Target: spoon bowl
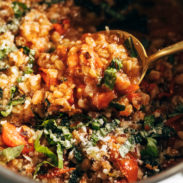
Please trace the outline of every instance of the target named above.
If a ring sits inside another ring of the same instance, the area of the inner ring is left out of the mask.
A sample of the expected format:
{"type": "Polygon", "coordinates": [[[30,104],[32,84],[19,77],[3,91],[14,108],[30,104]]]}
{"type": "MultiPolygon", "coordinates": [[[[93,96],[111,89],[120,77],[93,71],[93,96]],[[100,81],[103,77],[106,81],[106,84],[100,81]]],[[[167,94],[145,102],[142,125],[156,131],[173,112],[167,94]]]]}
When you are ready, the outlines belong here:
{"type": "MultiPolygon", "coordinates": [[[[144,77],[150,64],[156,61],[161,58],[178,52],[183,51],[183,41],[181,41],[175,44],[169,46],[162,49],[150,56],[148,56],[146,51],[143,45],[142,44],[136,37],[129,33],[124,31],[118,30],[109,30],[109,33],[112,33],[117,34],[122,38],[126,40],[127,39],[131,37],[132,40],[138,55],[138,58],[142,67],[141,71],[142,70],[140,78],[139,83],[140,84],[144,77]]],[[[106,33],[106,31],[101,31],[101,33],[106,33]]]]}

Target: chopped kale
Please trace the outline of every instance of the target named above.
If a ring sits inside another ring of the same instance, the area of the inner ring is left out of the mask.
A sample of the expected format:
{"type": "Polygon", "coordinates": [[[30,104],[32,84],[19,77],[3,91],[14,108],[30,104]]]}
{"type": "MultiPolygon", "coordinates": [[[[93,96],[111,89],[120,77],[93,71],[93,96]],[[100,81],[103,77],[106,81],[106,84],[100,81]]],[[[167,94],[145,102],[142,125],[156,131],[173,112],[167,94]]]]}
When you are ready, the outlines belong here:
{"type": "Polygon", "coordinates": [[[83,158],[83,157],[82,153],[77,149],[79,148],[74,148],[74,156],[77,161],[78,162],[82,162],[83,158]]]}
{"type": "Polygon", "coordinates": [[[162,137],[164,138],[168,138],[176,135],[176,131],[172,128],[168,126],[164,126],[162,129],[162,137]]]}
{"type": "Polygon", "coordinates": [[[125,106],[121,104],[117,103],[119,102],[112,101],[110,104],[110,107],[112,107],[119,111],[124,111],[125,110],[125,106]]]}
{"type": "Polygon", "coordinates": [[[12,105],[7,105],[5,110],[4,110],[0,112],[3,117],[6,117],[11,114],[13,107],[12,105]]]}
{"type": "Polygon", "coordinates": [[[81,175],[81,174],[78,169],[77,169],[73,171],[70,176],[69,183],[79,183],[81,175]]]}
{"type": "Polygon", "coordinates": [[[24,70],[24,74],[29,74],[33,73],[33,69],[31,67],[27,67],[25,71],[24,70]]]}
{"type": "Polygon", "coordinates": [[[178,115],[183,114],[183,104],[182,103],[178,105],[177,105],[172,114],[171,114],[167,117],[173,117],[178,115]]]}
{"type": "Polygon", "coordinates": [[[111,62],[109,66],[111,68],[113,68],[117,70],[118,71],[123,67],[122,62],[120,59],[114,58],[111,62]]]}
{"type": "Polygon", "coordinates": [[[125,40],[124,45],[128,52],[131,57],[136,57],[137,59],[138,54],[136,49],[134,45],[132,37],[130,37],[125,40]]]}
{"type": "Polygon", "coordinates": [[[16,86],[12,86],[10,89],[10,93],[11,99],[13,98],[17,90],[16,86]]]}
{"type": "Polygon", "coordinates": [[[13,6],[14,15],[16,18],[20,18],[25,15],[28,10],[27,6],[26,5],[26,4],[19,2],[14,1],[12,4],[13,6]]]}
{"type": "Polygon", "coordinates": [[[42,135],[42,133],[40,133],[35,141],[34,145],[35,151],[40,152],[38,153],[43,153],[44,154],[51,159],[51,162],[55,165],[57,165],[57,156],[47,147],[40,144],[40,139],[42,135]]]}
{"type": "Polygon", "coordinates": [[[104,75],[103,82],[105,86],[112,90],[114,87],[116,79],[116,76],[117,70],[113,68],[107,68],[104,73],[104,75]]]}
{"type": "Polygon", "coordinates": [[[95,120],[92,121],[92,128],[95,130],[99,130],[101,126],[100,122],[99,121],[95,119],[95,120]]]}
{"type": "Polygon", "coordinates": [[[42,166],[47,164],[51,166],[52,167],[56,167],[54,165],[47,161],[44,161],[36,165],[36,167],[33,175],[33,179],[36,179],[37,176],[40,172],[40,170],[42,166]]]}
{"type": "Polygon", "coordinates": [[[14,99],[11,101],[11,105],[15,106],[18,105],[26,103],[25,102],[25,97],[20,97],[16,99],[14,99]]]}
{"type": "Polygon", "coordinates": [[[149,115],[151,116],[145,116],[144,119],[144,127],[148,127],[151,128],[153,127],[155,122],[155,118],[154,115],[149,115]]]}
{"type": "Polygon", "coordinates": [[[0,46],[0,60],[3,60],[12,50],[12,49],[8,47],[4,48],[1,48],[0,46]]]}

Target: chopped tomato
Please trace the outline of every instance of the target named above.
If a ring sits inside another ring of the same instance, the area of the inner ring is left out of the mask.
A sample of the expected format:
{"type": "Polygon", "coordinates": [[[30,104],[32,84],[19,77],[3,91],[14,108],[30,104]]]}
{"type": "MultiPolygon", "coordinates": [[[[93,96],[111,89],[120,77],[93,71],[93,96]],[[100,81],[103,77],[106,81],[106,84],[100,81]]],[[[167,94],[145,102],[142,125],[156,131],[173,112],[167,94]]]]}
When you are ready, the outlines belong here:
{"type": "Polygon", "coordinates": [[[70,168],[64,167],[63,169],[55,168],[51,170],[46,174],[44,175],[40,175],[40,177],[52,178],[55,177],[61,176],[61,175],[71,171],[75,170],[75,168],[70,168]]]}
{"type": "Polygon", "coordinates": [[[117,160],[119,168],[120,168],[120,170],[124,175],[127,179],[129,183],[133,183],[137,181],[138,169],[138,167],[137,160],[133,158],[127,159],[129,158],[125,158],[117,160]]]}
{"type": "Polygon", "coordinates": [[[75,103],[74,102],[73,90],[70,97],[68,100],[69,103],[71,104],[75,103]]]}
{"type": "Polygon", "coordinates": [[[2,139],[5,145],[10,146],[8,147],[13,147],[21,145],[26,145],[27,143],[24,138],[20,135],[15,126],[7,122],[8,123],[3,124],[2,131],[2,139]]]}
{"type": "Polygon", "coordinates": [[[93,105],[97,107],[98,109],[102,109],[108,107],[109,104],[116,96],[114,92],[115,91],[108,91],[110,92],[96,93],[92,100],[93,101],[93,105]]]}
{"type": "Polygon", "coordinates": [[[68,19],[64,19],[63,22],[64,30],[67,30],[70,26],[70,20],[68,19]]]}
{"type": "Polygon", "coordinates": [[[24,149],[23,149],[22,153],[28,153],[33,151],[34,150],[34,146],[33,143],[31,144],[28,143],[23,136],[21,136],[19,132],[18,132],[16,128],[13,124],[6,122],[8,123],[3,124],[2,131],[2,139],[5,145],[9,146],[10,147],[15,147],[20,145],[24,145],[24,149]]]}
{"type": "Polygon", "coordinates": [[[61,35],[64,34],[65,31],[62,25],[57,23],[55,24],[53,24],[53,28],[61,35]]]}
{"type": "Polygon", "coordinates": [[[57,74],[58,76],[58,71],[54,69],[48,69],[40,68],[41,72],[42,70],[41,75],[42,77],[47,86],[50,87],[52,85],[57,85],[58,83],[57,74]]]}
{"type": "Polygon", "coordinates": [[[133,99],[138,98],[140,97],[139,93],[130,93],[127,95],[127,99],[128,98],[131,103],[133,99]]]}
{"type": "Polygon", "coordinates": [[[120,155],[119,150],[120,145],[115,143],[116,140],[113,136],[112,139],[108,142],[111,143],[111,148],[110,150],[111,154],[111,158],[112,160],[120,170],[124,176],[125,176],[128,181],[128,183],[133,183],[137,181],[138,169],[138,164],[136,159],[135,156],[130,153],[128,153],[123,159],[120,155]]]}
{"type": "Polygon", "coordinates": [[[136,92],[139,88],[139,85],[135,84],[131,84],[126,90],[126,93],[129,94],[136,92]]]}
{"type": "Polygon", "coordinates": [[[120,116],[124,116],[128,117],[131,113],[131,111],[125,110],[124,111],[120,111],[120,116]]]}

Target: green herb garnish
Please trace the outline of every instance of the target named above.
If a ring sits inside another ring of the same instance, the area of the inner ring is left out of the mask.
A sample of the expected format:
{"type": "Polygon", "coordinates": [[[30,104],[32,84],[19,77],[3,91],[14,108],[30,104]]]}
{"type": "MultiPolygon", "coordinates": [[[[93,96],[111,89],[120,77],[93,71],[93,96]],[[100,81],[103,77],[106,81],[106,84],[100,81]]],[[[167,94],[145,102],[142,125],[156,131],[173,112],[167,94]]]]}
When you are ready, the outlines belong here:
{"type": "Polygon", "coordinates": [[[138,53],[137,55],[137,51],[135,47],[133,42],[132,37],[130,37],[125,40],[124,45],[128,52],[131,57],[136,57],[137,59],[138,53]]]}
{"type": "Polygon", "coordinates": [[[40,152],[38,153],[43,153],[44,154],[51,159],[51,161],[55,166],[57,163],[57,156],[47,147],[40,144],[40,139],[42,135],[42,133],[40,133],[35,141],[34,145],[35,151],[40,152]]]}
{"type": "Polygon", "coordinates": [[[28,10],[27,6],[26,5],[26,4],[20,2],[16,2],[16,1],[12,3],[13,7],[14,15],[16,18],[20,18],[25,15],[28,10]]]}
{"type": "Polygon", "coordinates": [[[122,61],[116,58],[112,60],[110,64],[104,72],[104,77],[102,78],[101,83],[102,83],[107,87],[112,90],[114,87],[116,79],[116,74],[122,67],[122,61]]]}
{"type": "Polygon", "coordinates": [[[157,142],[154,138],[148,137],[147,140],[147,145],[144,150],[141,151],[141,153],[142,159],[147,158],[157,158],[159,155],[158,147],[157,146],[157,142]]]}
{"type": "Polygon", "coordinates": [[[21,146],[11,147],[7,148],[0,151],[0,161],[6,163],[18,157],[18,155],[19,157],[24,147],[24,145],[19,145],[21,146]]]}
{"type": "Polygon", "coordinates": [[[124,111],[125,110],[125,106],[121,104],[117,103],[119,102],[112,101],[109,105],[111,106],[109,107],[112,107],[119,111],[124,111]]]}

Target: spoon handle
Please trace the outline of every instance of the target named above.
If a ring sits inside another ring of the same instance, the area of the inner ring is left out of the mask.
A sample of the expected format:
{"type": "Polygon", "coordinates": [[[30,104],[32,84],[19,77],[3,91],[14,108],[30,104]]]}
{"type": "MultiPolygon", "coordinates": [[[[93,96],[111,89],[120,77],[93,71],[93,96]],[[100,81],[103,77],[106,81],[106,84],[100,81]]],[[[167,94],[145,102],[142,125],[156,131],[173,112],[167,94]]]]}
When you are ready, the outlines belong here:
{"type": "Polygon", "coordinates": [[[174,44],[162,49],[154,54],[148,57],[148,65],[157,60],[165,56],[167,56],[177,52],[183,51],[183,41],[179,42],[175,44],[174,44]]]}

